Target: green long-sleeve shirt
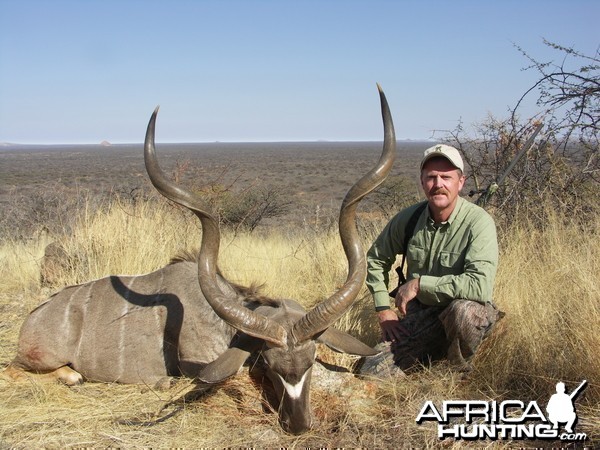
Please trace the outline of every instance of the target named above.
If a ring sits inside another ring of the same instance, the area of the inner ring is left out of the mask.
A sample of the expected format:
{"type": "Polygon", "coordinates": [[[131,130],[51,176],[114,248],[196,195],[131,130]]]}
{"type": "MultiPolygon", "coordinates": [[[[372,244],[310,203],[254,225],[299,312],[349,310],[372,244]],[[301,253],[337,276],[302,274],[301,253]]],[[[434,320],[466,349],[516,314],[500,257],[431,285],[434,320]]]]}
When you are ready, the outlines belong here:
{"type": "MultiPolygon", "coordinates": [[[[458,298],[486,302],[492,300],[494,282],[498,261],[498,248],[495,223],[492,218],[485,210],[459,197],[455,208],[448,221],[436,226],[430,217],[428,207],[421,213],[409,243],[407,257],[407,280],[419,278],[420,291],[418,298],[423,304],[443,306],[458,298]]],[[[388,224],[373,244],[367,255],[368,268],[367,285],[373,295],[376,307],[389,306],[390,302],[388,291],[389,272],[398,255],[404,253],[404,232],[408,221],[418,205],[414,205],[399,212],[388,224]]]]}

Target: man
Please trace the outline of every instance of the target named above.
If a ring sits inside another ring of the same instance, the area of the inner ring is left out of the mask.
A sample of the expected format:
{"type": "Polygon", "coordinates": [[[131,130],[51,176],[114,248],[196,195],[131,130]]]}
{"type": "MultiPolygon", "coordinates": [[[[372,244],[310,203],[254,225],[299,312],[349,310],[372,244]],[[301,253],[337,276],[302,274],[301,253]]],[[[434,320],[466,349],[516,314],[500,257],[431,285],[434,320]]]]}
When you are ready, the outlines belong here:
{"type": "Polygon", "coordinates": [[[462,371],[471,370],[468,361],[490,329],[501,315],[492,304],[493,285],[498,261],[498,249],[495,224],[490,215],[481,208],[461,198],[459,194],[465,182],[464,165],[458,150],[448,145],[435,145],[425,151],[421,164],[421,184],[428,203],[418,213],[419,204],[404,209],[391,220],[373,244],[367,255],[368,267],[367,285],[373,296],[384,342],[382,354],[365,359],[361,373],[380,374],[384,371],[400,371],[446,357],[455,368],[462,371]],[[388,290],[389,272],[399,254],[405,255],[407,263],[406,282],[400,286],[393,301],[401,317],[391,308],[388,290]],[[407,224],[413,214],[417,214],[412,236],[408,242],[408,248],[403,248],[407,224]]]}

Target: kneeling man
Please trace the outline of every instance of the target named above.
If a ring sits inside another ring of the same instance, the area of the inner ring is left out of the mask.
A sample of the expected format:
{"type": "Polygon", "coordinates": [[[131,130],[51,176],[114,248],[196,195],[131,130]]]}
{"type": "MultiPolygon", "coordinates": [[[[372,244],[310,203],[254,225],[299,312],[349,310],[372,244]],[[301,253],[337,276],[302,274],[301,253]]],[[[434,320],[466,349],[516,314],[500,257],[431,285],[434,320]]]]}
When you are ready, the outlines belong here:
{"type": "Polygon", "coordinates": [[[498,261],[498,247],[495,224],[491,216],[480,207],[461,198],[459,194],[465,182],[464,165],[458,150],[446,145],[435,145],[425,151],[421,164],[421,185],[428,201],[404,209],[394,216],[373,244],[367,255],[368,267],[367,286],[372,293],[385,345],[380,345],[383,354],[366,359],[361,370],[365,374],[380,374],[384,371],[406,370],[418,365],[445,358],[457,369],[463,371],[470,370],[469,360],[496,321],[503,315],[492,304],[494,282],[498,261]],[[398,255],[404,255],[407,262],[406,281],[388,295],[389,272],[398,255]],[[390,299],[392,295],[399,314],[391,308],[390,299]],[[410,232],[409,221],[414,229],[411,236],[407,236],[410,232]]]}

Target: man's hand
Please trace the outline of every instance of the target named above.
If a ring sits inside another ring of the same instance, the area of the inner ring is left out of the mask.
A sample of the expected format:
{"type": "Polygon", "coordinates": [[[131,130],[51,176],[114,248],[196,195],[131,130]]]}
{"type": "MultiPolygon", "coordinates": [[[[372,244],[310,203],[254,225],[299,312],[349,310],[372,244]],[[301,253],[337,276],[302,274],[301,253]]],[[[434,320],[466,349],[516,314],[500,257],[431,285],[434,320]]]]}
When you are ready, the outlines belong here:
{"type": "Polygon", "coordinates": [[[419,278],[414,278],[399,287],[398,291],[395,297],[395,304],[398,309],[402,315],[406,315],[406,307],[409,302],[416,298],[419,292],[419,278]]]}
{"type": "Polygon", "coordinates": [[[378,314],[379,323],[382,330],[382,335],[383,341],[388,341],[395,342],[401,338],[404,334],[402,329],[399,323],[399,319],[396,313],[390,309],[386,309],[388,310],[379,311],[378,314]]]}

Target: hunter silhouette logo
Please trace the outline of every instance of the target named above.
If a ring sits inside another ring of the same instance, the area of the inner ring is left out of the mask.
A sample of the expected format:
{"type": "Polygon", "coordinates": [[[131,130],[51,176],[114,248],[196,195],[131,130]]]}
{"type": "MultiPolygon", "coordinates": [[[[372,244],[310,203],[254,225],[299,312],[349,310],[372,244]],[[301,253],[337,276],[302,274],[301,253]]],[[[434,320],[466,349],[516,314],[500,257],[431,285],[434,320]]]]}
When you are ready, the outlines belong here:
{"type": "Polygon", "coordinates": [[[570,394],[566,393],[565,383],[559,381],[556,385],[556,393],[551,396],[546,407],[546,416],[536,401],[526,402],[518,400],[493,401],[473,400],[444,400],[439,410],[432,401],[426,401],[416,419],[417,424],[427,421],[435,421],[438,425],[438,439],[452,438],[457,440],[496,439],[509,439],[513,440],[526,439],[541,439],[571,441],[582,441],[588,438],[586,434],[573,432],[578,417],[573,402],[586,386],[588,381],[584,380],[570,394]],[[560,433],[560,424],[564,424],[564,429],[560,433]]]}
{"type": "Polygon", "coordinates": [[[546,408],[548,414],[548,418],[553,425],[553,429],[557,430],[559,426],[559,423],[566,423],[565,430],[568,433],[572,434],[574,425],[577,420],[577,417],[573,403],[575,399],[586,385],[588,380],[583,380],[581,384],[569,395],[565,393],[565,384],[559,381],[556,385],[556,394],[553,394],[550,399],[546,408]]]}

